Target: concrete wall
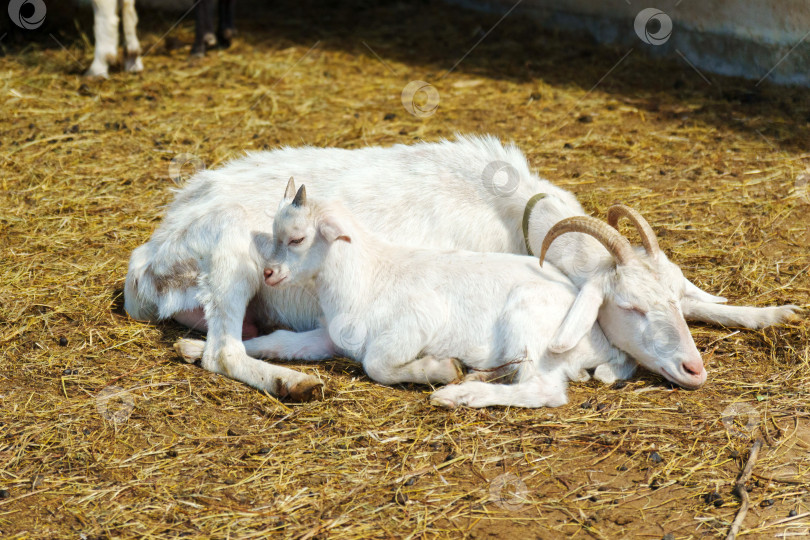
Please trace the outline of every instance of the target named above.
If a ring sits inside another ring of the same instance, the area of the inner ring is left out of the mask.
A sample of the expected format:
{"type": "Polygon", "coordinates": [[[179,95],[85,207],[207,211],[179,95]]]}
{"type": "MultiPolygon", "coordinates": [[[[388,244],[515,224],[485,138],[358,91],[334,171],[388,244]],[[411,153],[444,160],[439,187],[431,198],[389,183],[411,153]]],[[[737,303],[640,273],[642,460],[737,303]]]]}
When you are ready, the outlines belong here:
{"type": "MultiPolygon", "coordinates": [[[[758,81],[767,74],[767,80],[782,84],[810,85],[810,0],[523,0],[510,16],[520,14],[534,17],[545,27],[588,32],[600,42],[615,43],[644,50],[652,55],[676,57],[684,56],[699,69],[726,75],[741,76],[758,81]],[[667,21],[671,22],[671,33],[667,34],[667,21]]],[[[448,0],[454,3],[476,9],[504,13],[513,7],[517,0],[448,0]]]]}

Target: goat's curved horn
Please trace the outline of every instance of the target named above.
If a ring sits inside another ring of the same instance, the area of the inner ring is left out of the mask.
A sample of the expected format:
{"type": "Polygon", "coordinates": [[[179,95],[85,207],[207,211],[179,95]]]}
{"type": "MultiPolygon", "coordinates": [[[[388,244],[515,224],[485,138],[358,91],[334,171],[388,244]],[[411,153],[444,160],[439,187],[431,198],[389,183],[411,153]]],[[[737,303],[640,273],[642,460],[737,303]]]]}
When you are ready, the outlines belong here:
{"type": "Polygon", "coordinates": [[[648,255],[654,257],[659,253],[659,247],[657,238],[653,230],[649,224],[641,214],[632,208],[621,204],[617,204],[610,207],[608,211],[607,218],[608,224],[618,230],[618,222],[622,217],[626,217],[632,222],[639,234],[643,245],[648,255]]]}
{"type": "Polygon", "coordinates": [[[578,232],[590,235],[598,240],[611,254],[619,265],[624,265],[634,258],[635,254],[628,240],[608,224],[589,216],[574,216],[562,220],[555,224],[548,232],[543,241],[539,261],[542,266],[546,254],[552,242],[562,234],[570,232],[578,232]]]}

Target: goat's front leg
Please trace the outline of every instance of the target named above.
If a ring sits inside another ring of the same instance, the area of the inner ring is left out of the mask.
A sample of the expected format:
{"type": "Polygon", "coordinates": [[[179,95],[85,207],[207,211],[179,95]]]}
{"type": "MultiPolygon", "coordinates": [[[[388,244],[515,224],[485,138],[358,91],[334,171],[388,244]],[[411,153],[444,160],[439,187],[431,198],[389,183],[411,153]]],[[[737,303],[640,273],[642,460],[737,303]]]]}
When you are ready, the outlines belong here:
{"type": "Polygon", "coordinates": [[[296,400],[305,401],[313,398],[322,384],[317,378],[252,358],[248,355],[241,339],[243,321],[248,303],[260,286],[259,272],[254,263],[246,256],[235,256],[231,248],[212,257],[211,268],[201,278],[202,302],[208,324],[208,334],[202,356],[202,366],[207,370],[224,375],[280,397],[288,396],[296,400]]]}
{"type": "Polygon", "coordinates": [[[608,362],[598,365],[594,371],[594,378],[599,381],[605,384],[611,384],[619,380],[625,380],[630,378],[636,370],[637,366],[636,362],[625,355],[620,355],[608,362]]]}
{"type": "Polygon", "coordinates": [[[213,15],[214,7],[214,0],[199,0],[196,5],[195,10],[195,40],[191,50],[191,55],[202,57],[208,48],[213,48],[216,44],[216,37],[214,33],[213,15]]]}
{"type": "Polygon", "coordinates": [[[141,48],[136,31],[138,19],[135,7],[135,0],[122,0],[122,22],[125,48],[124,65],[125,70],[129,72],[139,72],[143,70],[143,66],[141,58],[141,48]]]}
{"type": "Polygon", "coordinates": [[[430,400],[431,404],[447,408],[454,408],[462,406],[477,408],[491,406],[510,406],[534,408],[547,406],[554,407],[567,403],[567,397],[565,377],[560,373],[536,373],[515,384],[500,384],[477,381],[466,381],[459,384],[448,385],[432,393],[430,400]]]}
{"type": "Polygon", "coordinates": [[[92,77],[108,77],[109,65],[117,62],[118,31],[117,0],[93,0],[94,18],[94,30],[95,46],[93,63],[84,75],[92,77]]]}
{"type": "Polygon", "coordinates": [[[688,320],[718,324],[726,326],[756,329],[791,321],[797,319],[801,310],[798,306],[792,305],[765,307],[735,306],[705,302],[689,298],[685,298],[680,301],[684,317],[688,320]]]}
{"type": "Polygon", "coordinates": [[[234,20],[236,0],[219,0],[218,6],[219,16],[217,39],[220,47],[227,48],[231,45],[234,33],[234,20]]]}

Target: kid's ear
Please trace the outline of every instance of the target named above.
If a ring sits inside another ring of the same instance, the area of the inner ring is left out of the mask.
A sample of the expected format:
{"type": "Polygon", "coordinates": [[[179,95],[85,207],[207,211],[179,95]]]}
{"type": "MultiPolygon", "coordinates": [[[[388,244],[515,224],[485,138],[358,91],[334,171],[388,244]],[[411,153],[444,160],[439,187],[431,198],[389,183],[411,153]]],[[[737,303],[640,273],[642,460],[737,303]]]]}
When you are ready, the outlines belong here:
{"type": "Polygon", "coordinates": [[[290,200],[296,195],[296,190],[294,182],[294,178],[291,176],[288,182],[287,186],[285,190],[284,197],[285,200],[290,200]]]}
{"type": "Polygon", "coordinates": [[[301,185],[291,203],[292,206],[297,207],[305,207],[307,204],[307,200],[306,189],[304,185],[301,185]]]}
{"type": "Polygon", "coordinates": [[[327,216],[322,218],[318,224],[318,232],[330,243],[341,240],[351,244],[351,238],[345,230],[333,216],[327,216]]]}
{"type": "Polygon", "coordinates": [[[604,299],[601,284],[593,281],[589,281],[584,284],[549,346],[549,350],[554,353],[562,353],[574,348],[585,335],[591,330],[597,319],[598,313],[604,299]]]}

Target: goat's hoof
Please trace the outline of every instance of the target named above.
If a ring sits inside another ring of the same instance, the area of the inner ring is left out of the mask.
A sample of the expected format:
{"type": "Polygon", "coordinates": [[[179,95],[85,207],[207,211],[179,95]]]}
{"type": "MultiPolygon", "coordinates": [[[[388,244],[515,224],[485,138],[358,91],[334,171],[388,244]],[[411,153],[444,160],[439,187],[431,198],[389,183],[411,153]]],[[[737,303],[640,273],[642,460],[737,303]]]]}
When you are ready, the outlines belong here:
{"type": "Polygon", "coordinates": [[[173,346],[175,350],[183,359],[186,363],[193,363],[202,357],[205,344],[205,341],[181,338],[173,346]]]}
{"type": "Polygon", "coordinates": [[[223,30],[222,30],[217,33],[217,44],[219,48],[224,49],[229,48],[232,44],[233,37],[235,33],[235,29],[228,28],[223,30]]]}
{"type": "Polygon", "coordinates": [[[211,33],[207,33],[200,39],[196,40],[191,49],[190,54],[191,58],[203,58],[208,50],[213,48],[217,45],[217,41],[215,35],[211,33]]]}
{"type": "Polygon", "coordinates": [[[438,396],[431,396],[430,400],[430,404],[438,407],[450,409],[454,409],[458,407],[458,404],[453,400],[446,398],[438,396]]]}
{"type": "Polygon", "coordinates": [[[453,409],[461,407],[480,407],[481,405],[477,395],[468,384],[454,384],[442,387],[431,394],[430,399],[431,404],[437,406],[445,408],[453,409]]]}
{"type": "Polygon", "coordinates": [[[780,306],[779,311],[779,317],[781,318],[781,322],[788,323],[796,322],[803,318],[805,314],[803,308],[795,305],[788,305],[784,306],[780,306]]]}
{"type": "Polygon", "coordinates": [[[84,74],[85,77],[95,79],[109,79],[109,74],[108,70],[102,70],[96,69],[91,67],[91,68],[87,70],[84,74]]]}
{"type": "Polygon", "coordinates": [[[142,61],[140,56],[132,58],[125,58],[125,71],[132,73],[142,72],[144,68],[142,61]]]}
{"type": "Polygon", "coordinates": [[[288,389],[288,397],[293,400],[299,402],[306,402],[315,401],[323,398],[323,383],[313,377],[308,377],[307,379],[294,385],[288,389]]]}

